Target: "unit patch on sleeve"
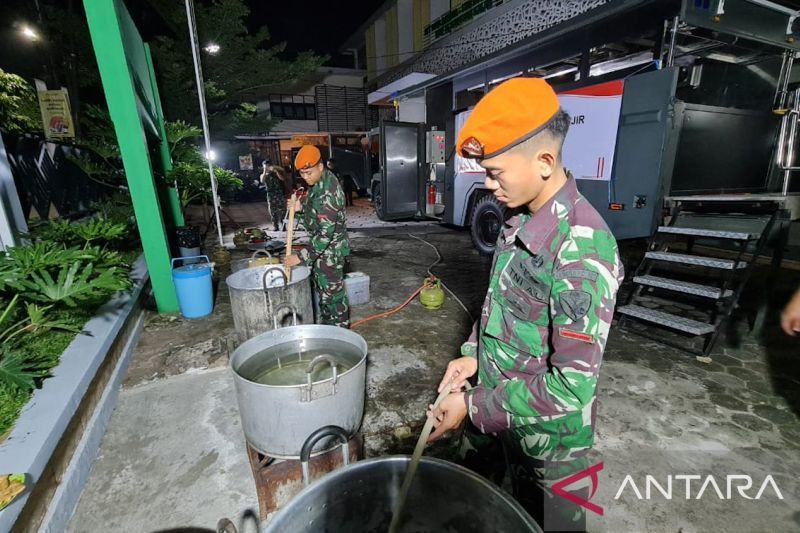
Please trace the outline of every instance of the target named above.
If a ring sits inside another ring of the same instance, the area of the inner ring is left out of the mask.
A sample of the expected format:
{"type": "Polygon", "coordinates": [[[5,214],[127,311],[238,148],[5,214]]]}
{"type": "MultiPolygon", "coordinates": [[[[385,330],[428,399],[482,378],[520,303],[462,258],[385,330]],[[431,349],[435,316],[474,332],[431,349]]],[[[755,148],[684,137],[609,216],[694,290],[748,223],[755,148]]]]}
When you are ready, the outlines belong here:
{"type": "Polygon", "coordinates": [[[574,321],[580,320],[587,314],[591,306],[591,295],[587,292],[580,290],[565,290],[560,293],[559,298],[562,311],[574,321]]]}

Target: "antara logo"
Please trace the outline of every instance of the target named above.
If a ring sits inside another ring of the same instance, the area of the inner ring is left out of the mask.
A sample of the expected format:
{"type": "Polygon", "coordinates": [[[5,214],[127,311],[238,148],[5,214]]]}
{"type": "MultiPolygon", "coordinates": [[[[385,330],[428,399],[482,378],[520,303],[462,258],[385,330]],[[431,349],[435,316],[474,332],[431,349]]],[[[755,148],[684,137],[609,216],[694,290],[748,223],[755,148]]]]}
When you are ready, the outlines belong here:
{"type": "Polygon", "coordinates": [[[653,489],[657,490],[666,500],[672,500],[674,491],[679,498],[681,494],[680,488],[684,488],[683,494],[685,499],[701,499],[705,493],[713,491],[720,500],[730,500],[734,498],[734,487],[739,497],[750,500],[760,500],[769,487],[778,499],[783,500],[783,496],[771,474],[766,476],[754,496],[748,494],[753,488],[753,479],[748,475],[738,474],[725,476],[725,480],[722,484],[726,489],[724,494],[714,475],[708,475],[704,478],[700,475],[681,474],[679,475],[668,475],[664,484],[659,483],[654,476],[646,475],[644,486],[645,490],[644,497],[631,475],[627,475],[613,499],[618,500],[626,490],[632,491],[639,500],[650,500],[654,495],[653,489]],[[693,482],[695,488],[699,487],[696,493],[692,493],[693,482]],[[673,485],[677,485],[677,490],[673,491],[673,485]]]}
{"type": "MultiPolygon", "coordinates": [[[[767,475],[753,496],[749,493],[755,489],[752,476],[741,474],[726,475],[723,482],[719,484],[713,475],[702,476],[697,474],[689,474],[667,475],[665,482],[659,482],[653,475],[645,475],[644,485],[638,485],[631,474],[625,477],[613,500],[618,500],[624,493],[631,492],[638,500],[650,500],[657,496],[656,491],[666,500],[670,500],[674,497],[699,500],[707,493],[715,493],[720,500],[729,500],[739,497],[749,500],[760,500],[769,489],[778,499],[783,500],[783,495],[772,475],[767,475]],[[644,495],[640,489],[640,486],[644,486],[644,495]],[[721,487],[726,487],[724,493],[721,487]]],[[[553,492],[562,497],[601,516],[604,514],[604,508],[590,501],[597,491],[598,485],[598,472],[603,470],[603,463],[600,462],[555,483],[552,487],[553,492]],[[586,477],[590,478],[591,487],[587,500],[575,494],[565,488],[586,477]]]]}
{"type": "Polygon", "coordinates": [[[577,505],[581,506],[601,516],[605,513],[602,507],[580,497],[575,494],[565,490],[566,487],[585,477],[590,477],[591,483],[591,490],[588,499],[590,500],[596,493],[598,486],[598,472],[603,469],[603,463],[600,462],[559,481],[552,486],[553,492],[577,505]]]}

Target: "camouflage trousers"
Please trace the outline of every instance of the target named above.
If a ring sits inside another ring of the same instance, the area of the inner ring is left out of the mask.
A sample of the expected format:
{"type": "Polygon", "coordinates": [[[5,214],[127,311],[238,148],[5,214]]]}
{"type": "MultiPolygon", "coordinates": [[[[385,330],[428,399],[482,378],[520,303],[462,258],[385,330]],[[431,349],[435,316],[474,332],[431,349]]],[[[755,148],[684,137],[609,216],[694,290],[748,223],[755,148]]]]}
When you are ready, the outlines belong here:
{"type": "Polygon", "coordinates": [[[323,324],[349,328],[350,324],[349,302],[344,285],[345,258],[334,255],[325,254],[314,261],[313,266],[313,273],[314,285],[319,297],[319,306],[320,314],[318,322],[323,324]]]}
{"type": "MultiPolygon", "coordinates": [[[[552,491],[552,485],[590,466],[588,458],[583,457],[569,461],[545,461],[532,458],[524,454],[516,438],[509,432],[501,434],[499,438],[479,433],[470,423],[465,428],[459,451],[462,464],[501,486],[505,475],[509,475],[514,497],[539,525],[546,532],[581,532],[586,530],[586,510],[552,491]]],[[[584,483],[585,479],[563,488],[585,500],[589,500],[591,487],[584,483]]]]}
{"type": "Polygon", "coordinates": [[[286,215],[287,209],[287,199],[281,194],[268,194],[267,198],[270,215],[274,229],[277,230],[281,227],[282,222],[286,215]]]}

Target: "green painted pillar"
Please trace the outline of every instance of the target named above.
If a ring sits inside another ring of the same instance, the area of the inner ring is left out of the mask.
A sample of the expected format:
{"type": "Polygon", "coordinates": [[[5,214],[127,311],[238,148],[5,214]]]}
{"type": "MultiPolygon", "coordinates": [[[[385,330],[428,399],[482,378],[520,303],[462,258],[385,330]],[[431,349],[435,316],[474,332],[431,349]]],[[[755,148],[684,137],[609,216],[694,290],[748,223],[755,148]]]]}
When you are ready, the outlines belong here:
{"type": "MultiPolygon", "coordinates": [[[[144,43],[145,56],[147,63],[155,106],[157,127],[160,133],[161,138],[159,148],[162,166],[162,171],[165,176],[172,168],[172,164],[164,117],[160,101],[160,97],[156,80],[155,72],[149,45],[144,43]]],[[[168,186],[166,191],[167,195],[167,199],[171,220],[174,227],[184,226],[185,222],[177,190],[174,186],[168,186]]]]}
{"type": "Polygon", "coordinates": [[[178,311],[178,302],[171,274],[170,253],[148,149],[143,113],[147,113],[148,94],[143,94],[142,90],[150,91],[146,68],[141,65],[144,45],[121,0],[83,0],[93,45],[110,114],[118,140],[154,294],[159,313],[178,311]]]}

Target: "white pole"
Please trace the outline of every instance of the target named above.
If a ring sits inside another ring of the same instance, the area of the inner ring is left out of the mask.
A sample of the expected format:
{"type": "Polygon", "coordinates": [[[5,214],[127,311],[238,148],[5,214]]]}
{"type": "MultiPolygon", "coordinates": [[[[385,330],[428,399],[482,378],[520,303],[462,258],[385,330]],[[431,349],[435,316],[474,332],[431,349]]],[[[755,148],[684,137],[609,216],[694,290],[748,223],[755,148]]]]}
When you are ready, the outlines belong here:
{"type": "Polygon", "coordinates": [[[202,124],[206,149],[205,153],[208,166],[209,174],[212,190],[213,202],[219,242],[220,246],[223,246],[223,238],[219,210],[219,199],[217,193],[217,182],[214,173],[211,157],[212,152],[204,91],[204,86],[200,60],[196,24],[194,13],[194,6],[192,0],[185,0],[186,9],[194,64],[202,124]]]}

